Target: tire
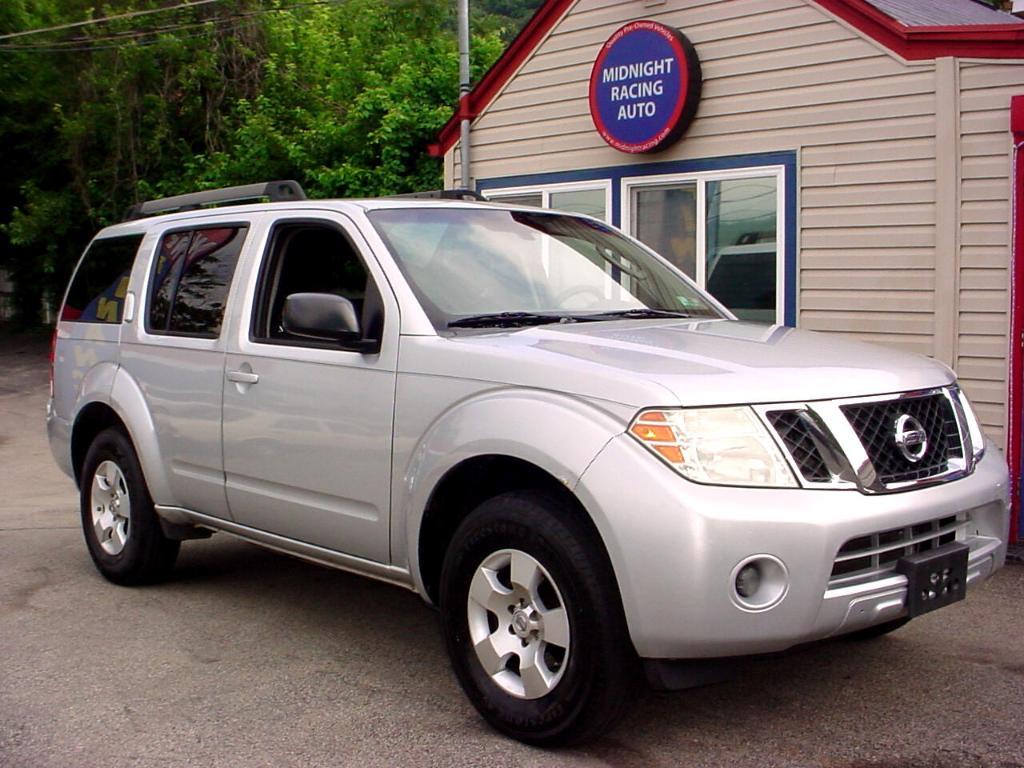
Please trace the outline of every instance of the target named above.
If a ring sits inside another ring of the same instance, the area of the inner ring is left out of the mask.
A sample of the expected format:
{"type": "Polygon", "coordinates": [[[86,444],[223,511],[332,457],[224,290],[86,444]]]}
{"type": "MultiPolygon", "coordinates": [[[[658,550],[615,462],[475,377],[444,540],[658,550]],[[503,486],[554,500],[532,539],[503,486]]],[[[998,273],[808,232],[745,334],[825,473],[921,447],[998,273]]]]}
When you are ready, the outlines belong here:
{"type": "Polygon", "coordinates": [[[531,491],[504,494],[484,502],[460,524],[447,551],[441,574],[440,605],[442,628],[455,674],[473,705],[492,726],[514,739],[540,746],[559,746],[582,742],[608,729],[621,713],[634,689],[638,664],[628,636],[617,585],[599,539],[565,503],[547,494],[531,491]]]}
{"type": "Polygon", "coordinates": [[[876,625],[852,632],[844,636],[846,639],[854,641],[866,641],[878,638],[888,634],[906,625],[912,619],[905,617],[876,625]]]}
{"type": "Polygon", "coordinates": [[[81,513],[84,536],[91,556],[99,572],[111,582],[123,585],[136,585],[158,581],[170,571],[178,554],[180,542],[167,539],[163,534],[148,491],[137,456],[129,439],[120,429],[110,428],[97,435],[90,446],[83,464],[80,486],[81,513]]]}

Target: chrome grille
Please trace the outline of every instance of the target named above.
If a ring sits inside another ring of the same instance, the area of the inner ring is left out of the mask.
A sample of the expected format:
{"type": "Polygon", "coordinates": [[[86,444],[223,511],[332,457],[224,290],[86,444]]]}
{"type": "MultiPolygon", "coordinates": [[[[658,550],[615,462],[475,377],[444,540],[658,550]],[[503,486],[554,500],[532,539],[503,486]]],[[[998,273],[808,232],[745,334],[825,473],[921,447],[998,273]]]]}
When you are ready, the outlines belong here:
{"type": "Polygon", "coordinates": [[[806,480],[813,482],[829,482],[831,477],[825,462],[811,435],[810,430],[800,411],[769,411],[767,415],[768,420],[779,436],[796,464],[799,471],[806,480]]]}
{"type": "Polygon", "coordinates": [[[927,485],[952,481],[971,474],[976,457],[967,447],[967,425],[957,400],[958,392],[955,386],[906,393],[834,400],[768,404],[753,406],[773,432],[804,487],[823,489],[856,489],[865,494],[900,492],[927,485]]]}
{"type": "Polygon", "coordinates": [[[932,394],[922,397],[844,405],[840,407],[859,438],[881,482],[887,484],[916,481],[948,472],[950,458],[962,458],[963,450],[955,413],[949,399],[944,394],[932,394]],[[896,421],[905,413],[919,422],[927,435],[927,449],[918,462],[911,462],[898,447],[894,438],[896,421]]]}
{"type": "Polygon", "coordinates": [[[966,527],[969,519],[966,515],[944,517],[905,527],[886,530],[850,539],[840,548],[835,559],[828,585],[829,589],[869,582],[886,577],[894,571],[898,560],[903,556],[931,550],[956,540],[958,531],[966,527]]]}

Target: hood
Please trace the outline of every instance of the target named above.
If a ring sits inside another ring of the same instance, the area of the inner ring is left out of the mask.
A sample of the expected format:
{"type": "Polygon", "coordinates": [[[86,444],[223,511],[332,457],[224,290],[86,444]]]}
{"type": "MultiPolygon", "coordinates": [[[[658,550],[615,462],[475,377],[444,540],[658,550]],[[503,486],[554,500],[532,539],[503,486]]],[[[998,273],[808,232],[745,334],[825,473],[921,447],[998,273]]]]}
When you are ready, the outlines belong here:
{"type": "Polygon", "coordinates": [[[449,375],[454,371],[475,379],[556,390],[635,406],[716,405],[815,400],[871,395],[928,388],[951,383],[955,377],[946,366],[922,356],[810,331],[725,320],[633,320],[550,325],[508,331],[461,335],[438,340],[445,351],[436,348],[415,367],[449,375]]]}

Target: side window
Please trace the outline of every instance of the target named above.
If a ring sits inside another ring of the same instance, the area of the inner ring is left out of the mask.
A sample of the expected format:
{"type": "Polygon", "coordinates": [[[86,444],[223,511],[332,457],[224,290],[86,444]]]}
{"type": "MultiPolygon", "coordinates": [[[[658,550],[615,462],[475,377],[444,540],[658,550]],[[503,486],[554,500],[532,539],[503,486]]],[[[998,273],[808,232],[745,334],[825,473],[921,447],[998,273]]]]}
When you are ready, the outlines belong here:
{"type": "Polygon", "coordinates": [[[87,250],[72,280],[60,317],[62,321],[117,324],[121,322],[131,269],[143,234],[94,240],[87,250]]]}
{"type": "Polygon", "coordinates": [[[282,319],[285,298],[295,293],[332,293],[349,299],[354,306],[364,338],[379,338],[383,323],[383,311],[379,293],[355,247],[343,232],[333,226],[307,223],[281,224],[275,229],[263,263],[253,321],[252,338],[257,341],[305,346],[331,346],[290,334],[284,329],[282,319]]]}
{"type": "Polygon", "coordinates": [[[247,233],[245,226],[234,226],[179,231],[166,234],[161,240],[153,270],[147,325],[148,332],[211,338],[219,336],[225,304],[238,258],[247,233]]]}

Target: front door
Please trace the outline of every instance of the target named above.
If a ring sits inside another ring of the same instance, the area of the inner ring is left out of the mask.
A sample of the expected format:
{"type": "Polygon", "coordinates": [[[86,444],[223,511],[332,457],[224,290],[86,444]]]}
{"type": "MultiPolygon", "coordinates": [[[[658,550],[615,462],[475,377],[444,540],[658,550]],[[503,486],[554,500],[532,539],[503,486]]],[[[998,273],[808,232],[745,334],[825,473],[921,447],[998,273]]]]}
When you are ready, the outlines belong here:
{"type": "Polygon", "coordinates": [[[398,341],[397,305],[355,226],[342,215],[323,214],[318,217],[279,221],[270,233],[256,288],[243,311],[242,327],[230,339],[226,357],[223,414],[224,466],[228,501],[233,518],[242,525],[378,562],[388,562],[392,430],[398,341]],[[352,300],[365,332],[382,339],[379,354],[341,350],[337,344],[288,334],[281,321],[286,296],[305,292],[334,293],[352,300]]]}

